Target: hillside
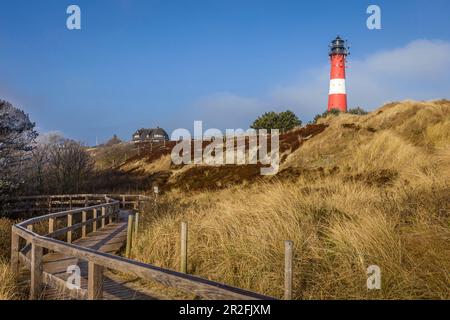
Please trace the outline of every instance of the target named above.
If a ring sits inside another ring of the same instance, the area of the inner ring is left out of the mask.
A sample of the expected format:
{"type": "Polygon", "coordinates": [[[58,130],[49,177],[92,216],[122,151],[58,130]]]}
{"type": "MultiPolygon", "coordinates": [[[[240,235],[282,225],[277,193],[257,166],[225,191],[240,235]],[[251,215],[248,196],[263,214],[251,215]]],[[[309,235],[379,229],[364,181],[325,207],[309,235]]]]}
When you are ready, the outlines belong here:
{"type": "MultiPolygon", "coordinates": [[[[132,251],[132,258],[159,266],[178,270],[180,252],[179,233],[181,221],[189,225],[188,260],[188,273],[281,298],[283,294],[284,240],[294,241],[293,299],[450,299],[449,277],[450,263],[450,100],[427,102],[408,101],[388,104],[364,116],[343,114],[322,119],[316,124],[295,130],[281,136],[281,171],[274,177],[260,177],[258,166],[173,166],[169,155],[174,143],[153,146],[124,143],[90,150],[99,169],[108,171],[99,177],[99,185],[134,184],[150,193],[152,185],[158,184],[163,192],[156,203],[148,203],[142,210],[139,232],[132,251]],[[371,265],[380,266],[382,281],[381,290],[366,290],[367,268],[371,265]]],[[[17,299],[26,297],[27,288],[18,287],[8,263],[11,220],[0,219],[0,234],[0,299],[17,299]]],[[[153,283],[145,283],[165,296],[176,298],[196,298],[153,283]]]]}
{"type": "MultiPolygon", "coordinates": [[[[318,123],[294,130],[280,136],[280,149],[281,167],[276,179],[295,179],[301,176],[311,177],[338,174],[348,179],[362,179],[369,183],[390,183],[402,178],[408,169],[416,165],[421,168],[434,160],[442,162],[441,157],[445,160],[450,133],[448,110],[450,102],[445,100],[429,102],[414,102],[390,103],[364,116],[346,114],[320,119],[318,123]]],[[[264,178],[260,176],[259,165],[237,166],[233,165],[215,166],[197,165],[175,166],[171,163],[170,153],[175,143],[171,141],[163,145],[139,144],[127,143],[92,151],[99,167],[110,167],[117,170],[122,174],[135,175],[147,180],[149,192],[152,184],[158,184],[163,191],[174,189],[190,191],[222,189],[238,184],[245,184],[262,180],[273,180],[273,177],[264,178]]],[[[209,142],[203,142],[204,149],[209,142]]]]}
{"type": "Polygon", "coordinates": [[[166,192],[159,200],[157,207],[149,206],[143,216],[142,230],[132,253],[135,259],[178,270],[180,221],[189,222],[189,272],[215,280],[279,297],[283,295],[283,240],[294,240],[295,256],[294,265],[294,299],[354,298],[371,299],[449,298],[450,242],[450,102],[444,100],[428,102],[408,101],[388,104],[364,116],[344,114],[321,119],[314,134],[290,133],[297,138],[292,140],[297,147],[284,149],[281,170],[278,176],[269,178],[242,175],[248,168],[186,166],[181,168],[173,168],[167,155],[151,161],[141,157],[121,165],[121,169],[157,176],[164,173],[166,192]],[[366,268],[373,264],[382,268],[382,290],[368,291],[366,287],[366,268]],[[227,182],[218,185],[223,178],[227,182]]]}
{"type": "MultiPolygon", "coordinates": [[[[260,165],[243,165],[239,166],[231,165],[218,166],[196,165],[173,165],[170,156],[171,151],[177,142],[169,141],[164,144],[135,143],[122,143],[117,145],[90,149],[91,154],[96,160],[97,168],[114,170],[118,173],[138,177],[142,180],[148,181],[148,186],[149,191],[152,185],[158,185],[163,192],[179,188],[185,191],[192,191],[218,189],[222,189],[238,184],[244,184],[260,180],[260,165]]],[[[314,124],[280,135],[280,158],[282,163],[305,142],[324,131],[328,125],[320,124],[314,124]]],[[[211,143],[204,141],[202,146],[203,150],[211,143]]],[[[281,172],[279,176],[285,176],[286,172],[281,172]]]]}

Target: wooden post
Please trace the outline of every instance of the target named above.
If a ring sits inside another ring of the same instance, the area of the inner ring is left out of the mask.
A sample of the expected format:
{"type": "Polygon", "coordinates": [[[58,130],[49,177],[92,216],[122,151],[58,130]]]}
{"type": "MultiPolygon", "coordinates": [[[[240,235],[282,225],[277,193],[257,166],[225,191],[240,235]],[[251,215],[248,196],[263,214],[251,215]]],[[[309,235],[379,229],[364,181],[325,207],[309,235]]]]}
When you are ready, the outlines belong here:
{"type": "Polygon", "coordinates": [[[48,231],[49,233],[53,233],[55,230],[55,218],[49,218],[49,227],[48,231]]]}
{"type": "MultiPolygon", "coordinates": [[[[67,227],[72,227],[73,223],[73,214],[68,214],[67,217],[67,227]]],[[[72,242],[72,230],[69,230],[67,233],[67,242],[70,243],[72,242]]]]}
{"type": "MultiPolygon", "coordinates": [[[[105,211],[106,209],[105,214],[109,214],[110,212],[111,207],[109,206],[108,205],[105,209],[105,211]]],[[[108,218],[108,224],[111,224],[112,222],[112,218],[110,215],[108,218]]],[[[109,199],[106,199],[106,202],[107,204],[111,202],[110,201],[109,199]]]]}
{"type": "Polygon", "coordinates": [[[158,186],[154,186],[153,188],[154,194],[154,203],[157,210],[157,200],[159,192],[159,188],[158,186]]]}
{"type": "Polygon", "coordinates": [[[95,264],[95,263],[89,261],[88,264],[88,300],[95,300],[102,299],[103,295],[103,267],[95,264]]]}
{"type": "Polygon", "coordinates": [[[139,220],[140,214],[141,213],[137,212],[135,214],[135,223],[134,233],[135,235],[133,236],[137,237],[139,229],[139,220]]]}
{"type": "Polygon", "coordinates": [[[126,196],[122,195],[122,208],[125,208],[125,197],[126,196]]]}
{"type": "Polygon", "coordinates": [[[181,225],[181,253],[180,258],[181,256],[180,267],[180,272],[185,273],[187,273],[187,234],[188,230],[186,222],[182,222],[181,225]]]}
{"type": "MultiPolygon", "coordinates": [[[[87,220],[87,211],[82,211],[82,223],[85,223],[87,220]]],[[[82,228],[82,238],[85,238],[86,236],[86,225],[83,225],[82,228]]]]}
{"type": "Polygon", "coordinates": [[[101,214],[103,218],[101,220],[101,228],[104,228],[105,226],[105,222],[106,208],[104,207],[102,207],[101,210],[102,213],[101,214]]]}
{"type": "Polygon", "coordinates": [[[13,273],[18,274],[19,270],[19,258],[20,240],[19,235],[12,231],[11,238],[11,259],[10,263],[11,265],[11,269],[13,273]]]}
{"type": "MultiPolygon", "coordinates": [[[[97,221],[95,221],[94,220],[93,225],[92,231],[95,232],[97,229],[97,221]]],[[[97,217],[97,209],[93,209],[93,218],[96,219],[97,217]]]]}
{"type": "Polygon", "coordinates": [[[34,243],[32,243],[31,260],[31,269],[30,267],[31,274],[30,295],[30,299],[33,300],[39,299],[41,295],[42,286],[42,259],[43,251],[42,247],[38,246],[34,243]]]}
{"type": "Polygon", "coordinates": [[[73,206],[72,201],[72,196],[69,196],[69,210],[72,210],[72,204],[73,206]]]}
{"type": "MultiPolygon", "coordinates": [[[[27,228],[29,231],[33,232],[33,225],[28,225],[27,228]]],[[[27,245],[30,244],[30,241],[27,240],[27,245]]]]}
{"type": "MultiPolygon", "coordinates": [[[[49,234],[53,233],[55,230],[56,218],[49,218],[48,225],[48,230],[49,234]]],[[[49,250],[48,252],[50,253],[51,251],[49,250]]]]}
{"type": "Polygon", "coordinates": [[[292,272],[293,254],[293,242],[291,241],[285,241],[285,284],[284,299],[287,300],[291,300],[292,298],[292,290],[293,276],[292,272]]]}
{"type": "Polygon", "coordinates": [[[88,196],[85,196],[85,207],[88,207],[89,205],[88,196]]]}
{"type": "Polygon", "coordinates": [[[133,232],[133,224],[134,218],[132,214],[131,213],[128,217],[127,235],[126,252],[126,257],[130,259],[132,246],[133,232]]]}

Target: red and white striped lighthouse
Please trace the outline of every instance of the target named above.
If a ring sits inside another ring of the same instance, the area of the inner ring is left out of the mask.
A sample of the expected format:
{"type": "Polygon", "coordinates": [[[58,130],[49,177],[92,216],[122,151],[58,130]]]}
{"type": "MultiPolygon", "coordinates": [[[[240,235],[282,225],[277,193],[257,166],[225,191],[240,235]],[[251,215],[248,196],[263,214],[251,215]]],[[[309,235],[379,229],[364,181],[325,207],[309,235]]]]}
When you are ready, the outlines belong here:
{"type": "Polygon", "coordinates": [[[342,112],[347,112],[346,78],[345,67],[346,62],[346,58],[349,53],[345,41],[338,36],[331,42],[329,55],[330,57],[331,68],[329,92],[328,111],[331,111],[332,109],[336,109],[342,112]]]}

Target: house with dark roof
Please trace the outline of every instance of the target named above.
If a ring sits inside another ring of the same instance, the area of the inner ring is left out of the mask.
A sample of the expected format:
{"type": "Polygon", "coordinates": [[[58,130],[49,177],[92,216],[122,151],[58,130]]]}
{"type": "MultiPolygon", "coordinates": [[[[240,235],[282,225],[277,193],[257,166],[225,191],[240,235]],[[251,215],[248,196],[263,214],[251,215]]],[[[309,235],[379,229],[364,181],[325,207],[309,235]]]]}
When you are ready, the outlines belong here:
{"type": "Polygon", "coordinates": [[[135,142],[144,142],[161,143],[169,140],[169,137],[165,130],[161,128],[157,127],[158,128],[147,128],[149,129],[143,128],[138,130],[133,134],[132,139],[135,142]]]}

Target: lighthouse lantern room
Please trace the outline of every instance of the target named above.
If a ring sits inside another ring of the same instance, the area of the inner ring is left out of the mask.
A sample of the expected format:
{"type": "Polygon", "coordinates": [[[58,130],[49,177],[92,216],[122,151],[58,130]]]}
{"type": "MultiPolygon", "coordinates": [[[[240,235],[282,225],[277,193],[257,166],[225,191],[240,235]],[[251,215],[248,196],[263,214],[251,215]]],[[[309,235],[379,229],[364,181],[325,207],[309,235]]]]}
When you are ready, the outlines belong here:
{"type": "Polygon", "coordinates": [[[337,36],[330,44],[330,49],[329,53],[331,66],[330,83],[329,94],[328,111],[331,111],[332,109],[336,109],[342,112],[347,112],[346,78],[345,67],[346,69],[346,59],[349,54],[349,48],[346,44],[346,41],[337,36]]]}

